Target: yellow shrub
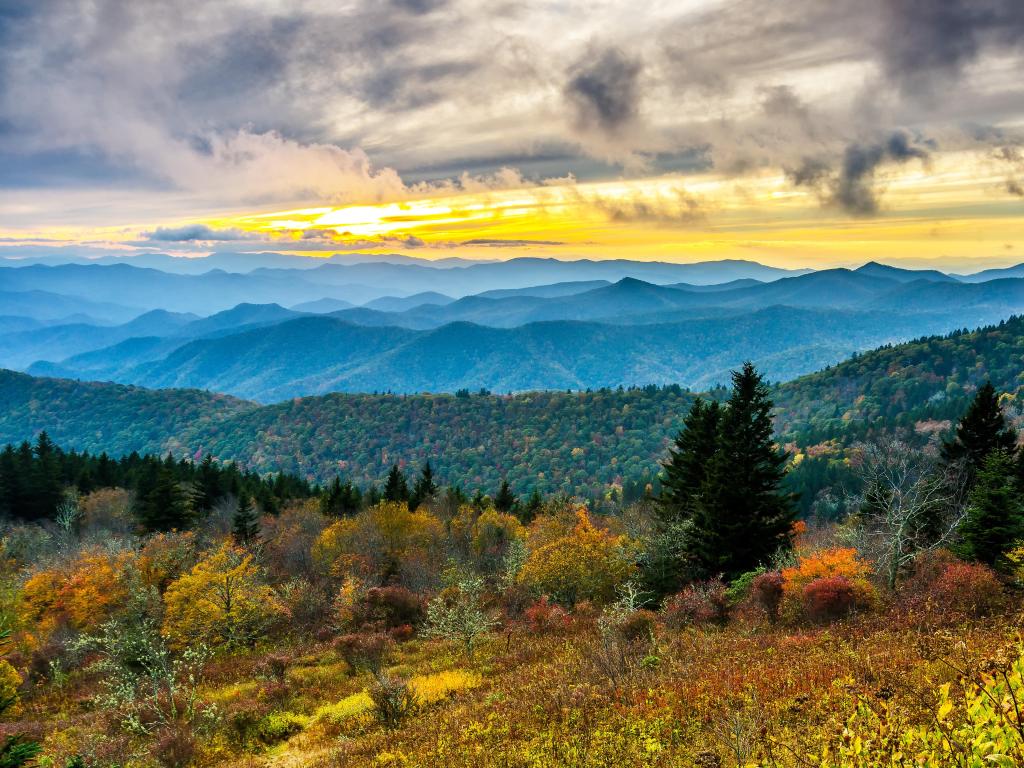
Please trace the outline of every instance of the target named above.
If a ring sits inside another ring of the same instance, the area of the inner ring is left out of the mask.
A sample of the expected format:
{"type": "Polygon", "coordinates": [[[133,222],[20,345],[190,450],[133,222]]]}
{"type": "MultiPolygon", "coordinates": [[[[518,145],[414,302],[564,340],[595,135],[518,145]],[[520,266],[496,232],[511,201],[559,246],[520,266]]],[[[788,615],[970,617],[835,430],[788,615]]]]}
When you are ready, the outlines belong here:
{"type": "Polygon", "coordinates": [[[262,573],[249,554],[225,542],[221,547],[200,560],[189,572],[171,583],[165,593],[165,613],[163,633],[172,646],[180,648],[202,639],[212,645],[253,645],[277,621],[284,617],[285,612],[274,590],[264,582],[262,573]]]}
{"type": "Polygon", "coordinates": [[[518,577],[522,583],[543,593],[560,602],[573,603],[582,600],[605,602],[613,598],[617,587],[629,579],[634,570],[629,553],[629,542],[625,536],[615,536],[594,526],[585,510],[577,510],[576,525],[570,532],[543,545],[531,552],[518,577]]]}
{"type": "Polygon", "coordinates": [[[334,725],[339,725],[345,720],[369,712],[374,706],[373,701],[365,690],[349,696],[333,704],[328,704],[317,709],[314,714],[314,721],[323,722],[334,725]]]}
{"type": "Polygon", "coordinates": [[[19,715],[21,711],[20,698],[18,691],[23,681],[20,675],[6,659],[0,659],[0,701],[10,701],[9,707],[2,713],[7,717],[19,715]]]}
{"type": "Polygon", "coordinates": [[[483,682],[480,674],[458,669],[413,677],[409,682],[419,704],[431,704],[446,698],[453,693],[477,687],[483,682]]]}

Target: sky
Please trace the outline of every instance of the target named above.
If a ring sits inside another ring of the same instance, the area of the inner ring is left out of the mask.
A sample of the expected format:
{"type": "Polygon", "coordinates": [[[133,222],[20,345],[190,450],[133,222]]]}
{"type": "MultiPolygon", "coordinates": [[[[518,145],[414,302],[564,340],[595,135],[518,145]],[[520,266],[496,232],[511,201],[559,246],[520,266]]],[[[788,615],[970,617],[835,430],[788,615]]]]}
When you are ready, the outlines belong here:
{"type": "Polygon", "coordinates": [[[1024,262],[1024,4],[1018,0],[520,0],[12,0],[0,0],[0,255],[149,251],[191,256],[220,251],[407,253],[424,258],[605,257],[691,261],[741,257],[779,266],[855,265],[871,259],[960,270],[1024,262]]]}

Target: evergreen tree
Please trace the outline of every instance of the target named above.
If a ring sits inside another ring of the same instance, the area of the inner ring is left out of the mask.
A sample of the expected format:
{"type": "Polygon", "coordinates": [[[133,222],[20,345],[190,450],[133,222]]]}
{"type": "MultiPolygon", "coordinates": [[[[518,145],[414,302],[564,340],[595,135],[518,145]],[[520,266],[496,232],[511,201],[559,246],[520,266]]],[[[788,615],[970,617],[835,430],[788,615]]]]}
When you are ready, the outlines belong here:
{"type": "Polygon", "coordinates": [[[223,495],[221,484],[220,472],[214,463],[211,455],[207,454],[196,470],[191,499],[192,508],[197,517],[202,517],[209,514],[223,495]]]}
{"type": "Polygon", "coordinates": [[[506,479],[503,478],[498,491],[494,499],[494,505],[497,510],[504,513],[509,513],[514,511],[518,505],[518,499],[511,489],[506,479]]]}
{"type": "Polygon", "coordinates": [[[543,499],[538,489],[534,488],[526,503],[519,508],[519,519],[525,526],[533,521],[540,512],[543,505],[543,499]]]}
{"type": "Polygon", "coordinates": [[[31,496],[29,500],[30,517],[37,519],[51,519],[64,498],[64,483],[61,476],[60,458],[59,451],[54,445],[44,430],[38,436],[36,444],[33,449],[35,459],[30,476],[30,488],[31,496]]]}
{"type": "Polygon", "coordinates": [[[191,522],[191,518],[185,496],[175,475],[172,462],[161,463],[151,460],[150,467],[140,481],[137,491],[136,515],[146,532],[162,532],[187,529],[191,522]]]}
{"type": "Polygon", "coordinates": [[[719,418],[718,447],[710,463],[694,508],[686,551],[699,572],[706,576],[722,574],[727,578],[732,578],[757,567],[781,547],[788,547],[796,512],[792,496],[781,489],[789,456],[774,446],[769,389],[749,361],[741,371],[733,373],[733,389],[726,408],[719,418]]]}
{"type": "Polygon", "coordinates": [[[1017,433],[1012,427],[1008,426],[998,401],[998,395],[990,382],[986,382],[978,391],[973,401],[958,423],[955,436],[952,440],[944,442],[941,452],[943,460],[948,464],[964,461],[971,482],[981,467],[986,456],[995,450],[1004,451],[1012,456],[1016,450],[1017,433]]]}
{"type": "Polygon", "coordinates": [[[249,545],[259,540],[259,523],[252,497],[243,489],[239,495],[236,510],[233,517],[232,530],[233,537],[240,545],[249,545]]]}
{"type": "Polygon", "coordinates": [[[991,565],[999,564],[1004,554],[1024,537],[1024,502],[1021,498],[1018,484],[1013,474],[1013,459],[1005,450],[993,450],[985,458],[977,474],[974,487],[970,494],[967,515],[959,529],[960,539],[958,551],[965,559],[976,560],[991,565]]]}
{"type": "Polygon", "coordinates": [[[721,412],[718,403],[713,400],[709,403],[698,397],[694,402],[670,451],[668,460],[664,463],[658,509],[663,520],[668,523],[677,523],[692,517],[695,502],[707,475],[707,469],[718,448],[718,429],[721,412]]]}
{"type": "Polygon", "coordinates": [[[409,492],[406,479],[396,463],[391,469],[386,480],[383,496],[383,501],[400,502],[408,502],[409,498],[409,492]]]}
{"type": "Polygon", "coordinates": [[[432,498],[438,492],[438,487],[434,481],[433,476],[433,471],[429,461],[426,461],[414,485],[409,501],[410,509],[416,510],[422,503],[432,498]]]}

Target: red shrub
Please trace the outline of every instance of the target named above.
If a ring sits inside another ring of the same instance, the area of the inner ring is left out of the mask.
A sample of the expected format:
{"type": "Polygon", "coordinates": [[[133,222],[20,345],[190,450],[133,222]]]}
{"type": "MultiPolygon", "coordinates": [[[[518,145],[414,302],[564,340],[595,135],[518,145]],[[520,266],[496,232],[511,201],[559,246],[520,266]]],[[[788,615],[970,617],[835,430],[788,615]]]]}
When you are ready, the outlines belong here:
{"type": "Polygon", "coordinates": [[[857,598],[853,584],[844,576],[816,578],[804,587],[802,592],[803,614],[812,621],[831,621],[848,615],[856,606],[857,598]]]}
{"type": "Polygon", "coordinates": [[[665,599],[662,610],[662,615],[667,627],[680,628],[688,625],[714,623],[723,624],[728,618],[728,601],[725,584],[719,579],[690,584],[681,592],[665,599]]]}
{"type": "Polygon", "coordinates": [[[779,571],[770,571],[758,575],[752,582],[751,591],[751,598],[754,603],[763,609],[773,623],[778,620],[784,592],[784,579],[779,571]]]}
{"type": "Polygon", "coordinates": [[[1005,598],[1002,586],[993,570],[982,564],[964,563],[947,551],[939,551],[919,557],[909,578],[900,587],[900,603],[909,610],[925,614],[940,621],[954,623],[961,620],[980,617],[997,611],[1005,606],[1005,598]]]}
{"type": "Polygon", "coordinates": [[[568,615],[562,607],[554,603],[545,595],[524,610],[524,617],[532,631],[539,633],[558,630],[565,627],[568,621],[568,615]]]}
{"type": "Polygon", "coordinates": [[[153,754],[161,765],[167,768],[184,768],[191,763],[196,751],[195,739],[190,729],[183,725],[168,727],[159,734],[153,747],[153,754]]]}

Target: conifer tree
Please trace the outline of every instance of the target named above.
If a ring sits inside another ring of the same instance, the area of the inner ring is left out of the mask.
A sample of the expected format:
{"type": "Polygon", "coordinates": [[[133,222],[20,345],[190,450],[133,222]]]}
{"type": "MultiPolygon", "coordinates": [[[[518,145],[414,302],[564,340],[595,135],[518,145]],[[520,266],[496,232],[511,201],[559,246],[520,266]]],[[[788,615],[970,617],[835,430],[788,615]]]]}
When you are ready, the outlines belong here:
{"type": "Polygon", "coordinates": [[[520,507],[518,517],[525,526],[532,522],[541,511],[543,504],[543,499],[538,489],[534,488],[526,503],[520,507]]]}
{"type": "Polygon", "coordinates": [[[708,467],[718,448],[718,429],[721,412],[718,403],[713,400],[709,403],[698,397],[694,402],[670,451],[668,460],[664,463],[658,509],[663,520],[670,523],[677,523],[690,518],[693,513],[694,503],[706,478],[708,467]]]}
{"type": "Polygon", "coordinates": [[[508,513],[513,512],[518,505],[518,499],[511,489],[506,479],[503,478],[498,491],[494,498],[494,505],[497,510],[501,512],[508,513]]]}
{"type": "Polygon", "coordinates": [[[259,523],[252,497],[243,489],[239,495],[236,510],[233,517],[232,526],[232,534],[238,544],[249,545],[259,540],[259,523]]]}
{"type": "Polygon", "coordinates": [[[958,423],[954,439],[944,442],[941,452],[943,460],[948,464],[964,461],[971,482],[981,467],[986,456],[996,450],[1004,451],[1012,456],[1016,450],[1017,432],[1007,424],[998,400],[998,395],[990,382],[986,382],[978,391],[970,406],[958,423]]]}
{"type": "Polygon", "coordinates": [[[979,561],[994,566],[999,564],[1004,554],[1024,538],[1024,502],[1021,498],[1019,486],[1013,474],[1013,459],[1005,450],[993,450],[984,459],[976,477],[974,487],[969,497],[967,515],[959,529],[960,540],[959,553],[966,559],[979,561]]]}
{"type": "Polygon", "coordinates": [[[732,578],[759,566],[780,548],[789,546],[791,529],[797,515],[792,496],[781,489],[788,457],[774,446],[769,389],[749,361],[740,372],[733,372],[733,389],[724,413],[719,417],[718,448],[710,463],[694,508],[686,550],[698,571],[707,577],[719,574],[732,578]]]}
{"type": "Polygon", "coordinates": [[[385,483],[385,487],[382,496],[384,501],[399,502],[408,502],[409,498],[409,492],[406,478],[399,468],[397,464],[393,464],[385,483]]]}
{"type": "Polygon", "coordinates": [[[438,488],[433,478],[433,471],[429,461],[426,461],[410,495],[409,504],[410,509],[415,510],[419,505],[433,497],[437,493],[438,488]]]}
{"type": "Polygon", "coordinates": [[[30,516],[35,519],[52,518],[64,498],[64,484],[61,478],[58,451],[45,431],[41,431],[32,452],[35,458],[30,476],[31,497],[30,501],[30,516]]]}
{"type": "Polygon", "coordinates": [[[137,518],[147,532],[161,532],[186,529],[192,521],[184,494],[175,475],[173,462],[159,462],[151,460],[139,481],[136,493],[136,504],[135,509],[137,518]]]}
{"type": "Polygon", "coordinates": [[[197,516],[204,516],[210,513],[223,494],[221,489],[220,474],[211,456],[207,453],[197,470],[191,500],[192,507],[197,516]]]}

